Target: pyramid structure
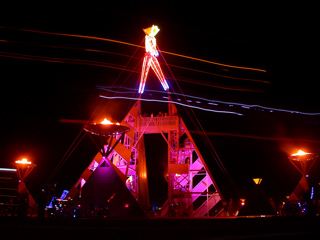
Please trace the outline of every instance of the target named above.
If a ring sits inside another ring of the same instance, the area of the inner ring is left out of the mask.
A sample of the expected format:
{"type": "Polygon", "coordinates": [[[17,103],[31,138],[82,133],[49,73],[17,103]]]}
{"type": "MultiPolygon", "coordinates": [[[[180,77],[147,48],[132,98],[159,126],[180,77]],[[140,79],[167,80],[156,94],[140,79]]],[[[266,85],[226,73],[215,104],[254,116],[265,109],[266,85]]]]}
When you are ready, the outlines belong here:
{"type": "MultiPolygon", "coordinates": [[[[128,194],[132,196],[130,202],[137,210],[138,206],[146,215],[150,209],[147,164],[145,149],[144,136],[147,134],[161,134],[166,142],[168,147],[168,155],[167,159],[168,169],[168,174],[166,177],[168,184],[168,199],[161,208],[161,216],[182,217],[199,217],[210,216],[218,215],[222,208],[221,200],[222,198],[221,193],[183,120],[179,115],[177,109],[173,103],[168,103],[168,115],[162,116],[151,116],[145,117],[141,115],[141,101],[138,100],[132,107],[120,123],[120,124],[131,128],[122,138],[116,136],[114,140],[118,142],[108,156],[103,157],[100,151],[81,175],[79,179],[74,186],[70,189],[69,196],[74,199],[79,198],[88,205],[90,201],[99,204],[116,192],[117,201],[121,206],[126,203],[121,198],[129,199],[128,194]],[[103,184],[100,179],[103,173],[114,181],[112,186],[107,187],[108,183],[108,177],[104,177],[103,184]],[[104,168],[103,164],[109,165],[109,171],[104,168]],[[96,184],[101,187],[92,187],[96,184]],[[209,212],[213,208],[217,210],[209,212]]],[[[141,210],[134,212],[141,215],[141,210]]],[[[104,147],[110,149],[107,143],[104,147]]]]}
{"type": "Polygon", "coordinates": [[[81,195],[75,196],[74,202],[81,205],[83,210],[92,210],[92,207],[96,208],[107,207],[110,211],[111,216],[116,217],[141,216],[146,216],[144,212],[137,202],[134,197],[123,183],[119,177],[118,173],[107,163],[108,161],[106,158],[94,171],[90,177],[83,186],[81,190],[81,195]]]}
{"type": "Polygon", "coordinates": [[[273,216],[276,214],[267,196],[261,187],[260,184],[255,184],[254,186],[248,194],[246,200],[245,199],[245,204],[240,210],[238,216],[264,216],[266,215],[273,216]]]}
{"type": "Polygon", "coordinates": [[[307,192],[310,192],[310,189],[308,181],[306,177],[307,176],[302,176],[302,177],[294,190],[290,195],[289,198],[289,200],[303,201],[305,200],[304,197],[307,192]]]}

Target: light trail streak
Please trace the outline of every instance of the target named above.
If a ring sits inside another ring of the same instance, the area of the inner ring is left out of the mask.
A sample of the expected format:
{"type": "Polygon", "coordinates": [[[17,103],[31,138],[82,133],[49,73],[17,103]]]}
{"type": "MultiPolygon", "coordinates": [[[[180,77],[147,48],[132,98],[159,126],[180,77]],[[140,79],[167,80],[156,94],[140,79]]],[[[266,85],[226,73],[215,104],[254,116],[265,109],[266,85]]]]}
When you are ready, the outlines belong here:
{"type": "MultiPolygon", "coordinates": [[[[126,71],[137,73],[140,73],[140,71],[128,68],[124,68],[124,66],[109,63],[109,64],[102,62],[86,60],[74,59],[60,58],[48,57],[32,55],[13,53],[4,52],[0,52],[0,57],[4,57],[27,60],[41,61],[48,62],[59,63],[78,64],[92,66],[108,68],[116,69],[126,71]]],[[[237,88],[225,87],[208,83],[179,78],[180,79],[175,79],[178,81],[191,83],[193,84],[202,85],[210,87],[224,89],[229,90],[240,91],[259,92],[263,92],[263,91],[252,89],[237,88]]],[[[172,78],[167,78],[170,79],[172,78]]]]}
{"type": "Polygon", "coordinates": [[[245,138],[262,140],[281,141],[293,141],[291,140],[298,141],[307,142],[320,143],[320,141],[314,140],[304,139],[288,138],[270,137],[261,136],[249,135],[232,133],[214,132],[208,132],[206,131],[204,132],[192,130],[189,130],[190,133],[195,134],[204,134],[214,136],[221,136],[232,137],[245,138]]]}
{"type": "Polygon", "coordinates": [[[263,69],[253,68],[239,66],[224,64],[216,62],[206,60],[197,58],[184,55],[174,53],[170,52],[162,51],[160,52],[176,56],[185,58],[194,60],[199,61],[216,65],[232,68],[242,69],[246,70],[250,70],[263,72],[267,72],[267,71],[263,69]]]}
{"type": "Polygon", "coordinates": [[[171,67],[179,68],[182,69],[197,72],[220,77],[232,79],[244,81],[260,82],[263,83],[270,84],[270,82],[268,81],[256,79],[247,78],[235,77],[219,74],[209,72],[195,69],[191,68],[184,67],[170,64],[167,64],[171,67]]]}
{"type": "Polygon", "coordinates": [[[60,58],[48,57],[32,55],[14,53],[0,52],[0,56],[3,57],[13,58],[27,60],[41,61],[48,62],[60,63],[77,64],[94,66],[101,67],[110,68],[127,71],[131,72],[140,73],[140,71],[136,71],[132,69],[128,68],[125,69],[123,66],[114,64],[107,64],[103,62],[85,60],[75,59],[60,58]]]}
{"type": "Polygon", "coordinates": [[[138,45],[125,42],[111,39],[90,36],[73,34],[60,33],[43,31],[27,29],[18,28],[6,27],[0,26],[0,28],[4,28],[16,30],[28,32],[38,33],[51,35],[64,36],[80,38],[88,39],[93,40],[105,41],[112,42],[116,43],[123,44],[136,47],[145,48],[143,47],[138,45]]]}
{"type": "Polygon", "coordinates": [[[244,88],[240,88],[228,87],[204,82],[196,80],[198,81],[196,81],[183,78],[180,78],[176,80],[178,81],[190,83],[192,83],[194,84],[206,86],[216,88],[228,90],[237,91],[253,92],[257,92],[261,93],[265,91],[261,90],[252,89],[244,88]]]}
{"type": "MultiPolygon", "coordinates": [[[[108,51],[93,49],[81,48],[73,47],[69,47],[53,45],[48,45],[32,43],[8,40],[1,40],[0,38],[0,42],[4,42],[11,43],[27,45],[34,46],[44,47],[60,49],[67,49],[85,51],[90,52],[94,52],[108,54],[121,56],[125,57],[129,57],[140,60],[142,58],[130,56],[126,54],[124,54],[108,51]]],[[[209,72],[201,70],[194,69],[171,64],[168,64],[169,67],[172,67],[186,70],[201,73],[220,77],[225,78],[238,80],[243,81],[261,82],[262,83],[270,84],[270,82],[263,80],[247,78],[235,77],[219,74],[209,72]]],[[[209,84],[209,86],[226,89],[233,90],[242,90],[240,89],[236,89],[218,86],[212,85],[209,84]]],[[[180,81],[189,82],[193,82],[190,80],[182,80],[180,81]]]]}
{"type": "MultiPolygon", "coordinates": [[[[293,110],[281,109],[277,108],[267,107],[259,105],[253,105],[240,103],[223,101],[216,100],[212,99],[208,99],[200,97],[184,94],[172,92],[169,92],[170,95],[174,95],[191,98],[197,100],[207,101],[209,105],[212,105],[212,103],[219,104],[224,104],[230,106],[228,107],[239,106],[246,109],[259,108],[263,109],[268,110],[271,112],[275,111],[291,113],[298,114],[315,116],[320,115],[320,113],[312,113],[304,112],[293,110]]],[[[110,87],[97,86],[97,89],[108,91],[115,93],[126,93],[130,94],[135,93],[136,89],[133,88],[117,87],[116,86],[110,87]],[[123,92],[111,90],[111,88],[114,88],[131,90],[133,91],[129,91],[123,92]]],[[[146,92],[153,92],[162,93],[167,95],[169,93],[167,92],[156,90],[146,90],[146,92]]]]}
{"type": "Polygon", "coordinates": [[[154,102],[171,103],[175,103],[175,104],[187,107],[201,110],[205,111],[218,113],[233,114],[240,116],[244,115],[243,114],[235,112],[227,111],[222,111],[210,109],[203,108],[195,106],[193,106],[185,104],[179,102],[163,100],[151,99],[140,98],[132,97],[127,97],[119,96],[111,97],[100,95],[99,96],[99,97],[109,99],[121,99],[134,100],[138,100],[150,102],[154,102]]]}
{"type": "MultiPolygon", "coordinates": [[[[305,142],[320,143],[320,141],[316,140],[304,139],[291,138],[279,137],[270,137],[262,136],[250,135],[233,133],[219,132],[213,132],[203,131],[205,132],[193,130],[188,131],[192,134],[205,134],[209,136],[214,136],[231,137],[244,138],[261,140],[280,141],[298,141],[305,142]]],[[[61,119],[58,121],[62,123],[73,124],[86,124],[92,121],[87,120],[69,119],[68,119],[61,119]]]]}
{"type": "MultiPolygon", "coordinates": [[[[93,49],[84,48],[72,47],[61,46],[53,45],[49,45],[34,43],[22,42],[18,41],[6,40],[1,40],[0,38],[0,42],[5,42],[10,43],[27,45],[32,46],[46,47],[50,48],[63,49],[80,50],[81,51],[94,52],[108,54],[117,55],[119,56],[130,57],[128,58],[132,57],[132,56],[125,54],[118,53],[109,51],[93,49]]],[[[133,58],[140,59],[142,58],[135,57],[133,58]]]]}
{"type": "MultiPolygon", "coordinates": [[[[80,38],[103,41],[113,42],[115,43],[127,45],[140,48],[144,48],[145,47],[134,44],[122,41],[115,40],[106,38],[96,37],[84,35],[71,34],[63,33],[59,33],[43,31],[27,29],[8,27],[0,26],[0,28],[12,29],[14,30],[30,32],[36,33],[47,34],[51,35],[64,36],[80,38]]],[[[216,65],[232,68],[248,70],[263,72],[266,72],[266,70],[262,69],[246,67],[238,66],[229,64],[225,64],[206,60],[198,58],[188,56],[174,53],[166,51],[160,51],[163,53],[188,59],[194,60],[211,64],[216,65]]]]}

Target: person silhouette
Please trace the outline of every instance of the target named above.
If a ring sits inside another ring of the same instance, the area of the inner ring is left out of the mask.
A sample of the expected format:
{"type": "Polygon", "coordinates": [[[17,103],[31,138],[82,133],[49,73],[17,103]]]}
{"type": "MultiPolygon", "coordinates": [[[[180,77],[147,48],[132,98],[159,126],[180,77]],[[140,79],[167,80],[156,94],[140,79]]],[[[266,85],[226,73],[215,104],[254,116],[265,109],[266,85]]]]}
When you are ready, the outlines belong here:
{"type": "Polygon", "coordinates": [[[140,82],[139,89],[138,93],[142,94],[144,91],[146,81],[150,67],[151,65],[151,67],[156,74],[158,78],[164,89],[165,90],[169,89],[168,83],[167,82],[165,78],[159,63],[156,57],[160,56],[157,50],[155,35],[159,32],[160,29],[157,26],[153,25],[153,26],[142,30],[146,33],[145,42],[145,48],[146,52],[144,57],[140,82]]]}

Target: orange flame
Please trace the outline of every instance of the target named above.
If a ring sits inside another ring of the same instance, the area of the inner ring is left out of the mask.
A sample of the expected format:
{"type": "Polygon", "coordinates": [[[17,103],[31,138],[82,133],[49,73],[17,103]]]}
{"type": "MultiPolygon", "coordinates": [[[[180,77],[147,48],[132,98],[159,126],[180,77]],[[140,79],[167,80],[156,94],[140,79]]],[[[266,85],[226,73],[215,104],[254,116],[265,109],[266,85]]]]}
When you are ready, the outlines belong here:
{"type": "Polygon", "coordinates": [[[15,161],[16,163],[21,164],[30,164],[32,163],[27,160],[27,159],[23,158],[25,159],[15,161]]]}
{"type": "Polygon", "coordinates": [[[104,120],[100,123],[102,124],[109,125],[110,124],[114,124],[107,119],[105,117],[104,120]]]}
{"type": "Polygon", "coordinates": [[[307,153],[301,150],[300,150],[296,153],[291,155],[294,156],[302,156],[310,153],[307,153]]]}
{"type": "MultiPolygon", "coordinates": [[[[101,123],[101,124],[108,125],[112,125],[115,123],[113,123],[107,119],[105,117],[104,119],[101,123]]],[[[116,125],[120,125],[119,121],[117,124],[116,122],[116,125]]]]}

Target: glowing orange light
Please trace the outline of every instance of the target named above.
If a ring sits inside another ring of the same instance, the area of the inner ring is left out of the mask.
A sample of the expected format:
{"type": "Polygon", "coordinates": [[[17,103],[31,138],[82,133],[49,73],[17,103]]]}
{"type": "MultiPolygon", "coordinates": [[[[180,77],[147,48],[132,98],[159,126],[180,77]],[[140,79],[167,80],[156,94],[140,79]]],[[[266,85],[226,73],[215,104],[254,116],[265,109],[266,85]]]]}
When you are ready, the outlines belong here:
{"type": "Polygon", "coordinates": [[[25,159],[15,161],[15,163],[22,164],[31,164],[31,162],[24,158],[25,159]]]}
{"type": "Polygon", "coordinates": [[[161,30],[157,27],[159,26],[152,25],[154,26],[144,29],[142,30],[147,34],[145,35],[149,35],[153,37],[161,30]]]}
{"type": "Polygon", "coordinates": [[[241,206],[243,206],[245,205],[245,199],[240,199],[241,204],[240,202],[241,206]]]}
{"type": "Polygon", "coordinates": [[[301,150],[300,150],[296,153],[291,155],[294,156],[303,156],[308,154],[310,153],[307,153],[301,150]]]}
{"type": "Polygon", "coordinates": [[[253,178],[253,180],[255,183],[255,184],[259,185],[261,183],[262,179],[263,178],[253,178]]]}
{"type": "MultiPolygon", "coordinates": [[[[61,36],[66,36],[80,38],[97,40],[102,41],[107,41],[116,43],[123,44],[135,47],[143,47],[138,45],[120,41],[115,40],[111,39],[97,37],[81,35],[70,34],[62,33],[48,32],[35,30],[27,29],[15,28],[16,30],[30,32],[45,34],[61,36]]],[[[264,72],[268,72],[266,70],[262,69],[253,68],[230,65],[220,63],[192,57],[179,54],[177,54],[170,52],[162,51],[162,53],[171,54],[171,55],[190,59],[198,61],[206,62],[206,63],[218,65],[227,67],[234,68],[249,70],[264,72]]],[[[29,58],[21,57],[17,57],[18,54],[15,54],[15,56],[4,55],[2,56],[16,58],[28,59],[29,58]]],[[[116,67],[112,66],[108,66],[107,67],[119,69],[116,67]]],[[[8,40],[2,40],[0,41],[4,41],[8,42],[8,40]]],[[[155,27],[153,31],[157,30],[156,29],[155,27]]],[[[124,69],[122,68],[118,68],[122,70],[124,69]]],[[[95,65],[98,66],[102,66],[100,65],[95,65]]],[[[146,30],[148,29],[144,29],[144,31],[146,30]]],[[[25,55],[23,56],[27,56],[29,55],[25,55]]],[[[56,61],[58,60],[53,60],[56,61]]]]}
{"type": "MultiPolygon", "coordinates": [[[[107,119],[105,117],[104,119],[101,123],[101,124],[108,125],[112,125],[115,123],[113,123],[107,119]]],[[[120,125],[119,121],[117,124],[116,122],[116,125],[120,125]]],[[[94,122],[94,124],[95,124],[95,123],[94,122]]]]}
{"type": "Polygon", "coordinates": [[[107,119],[105,117],[104,120],[100,123],[102,124],[109,125],[110,124],[114,124],[107,119]]]}

